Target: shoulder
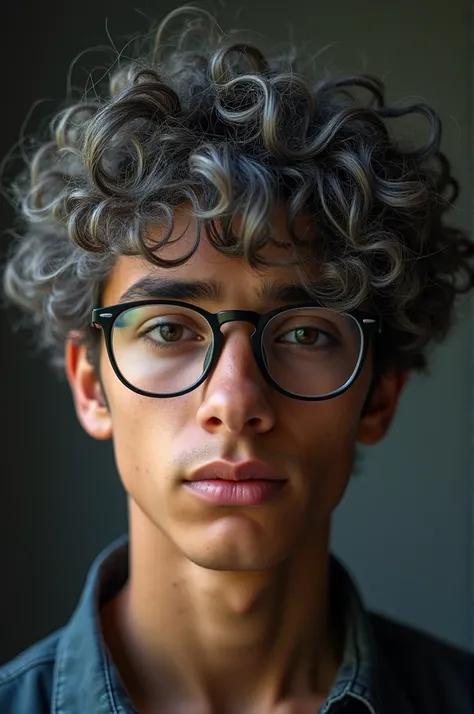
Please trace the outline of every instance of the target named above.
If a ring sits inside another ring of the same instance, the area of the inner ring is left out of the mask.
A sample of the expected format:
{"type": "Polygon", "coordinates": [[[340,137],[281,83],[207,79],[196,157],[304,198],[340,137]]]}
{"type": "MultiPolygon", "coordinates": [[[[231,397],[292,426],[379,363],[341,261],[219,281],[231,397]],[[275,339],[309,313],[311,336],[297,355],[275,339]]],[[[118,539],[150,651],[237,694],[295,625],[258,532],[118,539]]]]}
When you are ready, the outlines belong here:
{"type": "Polygon", "coordinates": [[[0,667],[0,714],[18,714],[23,711],[29,714],[45,714],[50,712],[54,670],[56,658],[57,647],[61,631],[57,631],[32,646],[4,665],[0,667]]]}
{"type": "Polygon", "coordinates": [[[429,710],[429,703],[432,699],[434,704],[432,711],[445,711],[443,706],[456,701],[460,714],[474,711],[474,654],[445,642],[435,637],[377,614],[371,614],[371,623],[377,646],[384,660],[388,664],[398,683],[407,693],[412,701],[424,703],[425,711],[429,710]]]}

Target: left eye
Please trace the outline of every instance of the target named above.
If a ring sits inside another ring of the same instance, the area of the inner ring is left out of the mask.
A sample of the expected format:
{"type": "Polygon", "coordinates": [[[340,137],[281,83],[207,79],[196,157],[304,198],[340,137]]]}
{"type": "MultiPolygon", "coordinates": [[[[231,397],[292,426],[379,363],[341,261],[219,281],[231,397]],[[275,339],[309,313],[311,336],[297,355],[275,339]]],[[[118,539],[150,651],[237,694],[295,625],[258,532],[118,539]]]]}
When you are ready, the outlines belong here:
{"type": "Polygon", "coordinates": [[[334,340],[329,334],[314,327],[299,327],[288,332],[281,336],[278,341],[280,342],[300,345],[305,346],[326,346],[334,340]]]}

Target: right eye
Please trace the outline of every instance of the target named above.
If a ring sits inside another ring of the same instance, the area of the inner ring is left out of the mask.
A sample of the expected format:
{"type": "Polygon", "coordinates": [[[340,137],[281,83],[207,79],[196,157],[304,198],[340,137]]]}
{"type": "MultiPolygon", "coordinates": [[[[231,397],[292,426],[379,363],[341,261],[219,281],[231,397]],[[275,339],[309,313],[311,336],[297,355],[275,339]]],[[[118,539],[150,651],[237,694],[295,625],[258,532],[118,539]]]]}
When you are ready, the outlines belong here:
{"type": "Polygon", "coordinates": [[[147,327],[141,332],[141,336],[145,337],[157,344],[170,344],[190,341],[196,338],[201,339],[193,330],[177,322],[163,321],[164,322],[155,323],[147,327]]]}

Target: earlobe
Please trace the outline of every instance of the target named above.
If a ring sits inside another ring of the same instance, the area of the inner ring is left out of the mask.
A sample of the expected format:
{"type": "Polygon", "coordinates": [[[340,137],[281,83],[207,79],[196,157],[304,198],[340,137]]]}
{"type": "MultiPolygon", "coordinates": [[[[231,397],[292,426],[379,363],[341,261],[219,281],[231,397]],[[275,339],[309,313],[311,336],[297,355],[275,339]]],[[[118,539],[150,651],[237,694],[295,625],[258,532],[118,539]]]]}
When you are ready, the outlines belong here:
{"type": "Polygon", "coordinates": [[[72,391],[77,415],[79,420],[86,432],[94,438],[104,440],[111,438],[112,434],[112,418],[95,369],[88,359],[86,347],[78,343],[76,339],[72,337],[67,340],[65,351],[65,365],[67,377],[72,391]]]}
{"type": "Polygon", "coordinates": [[[370,400],[361,418],[357,435],[357,441],[364,445],[373,445],[379,442],[387,433],[394,418],[400,397],[409,375],[409,371],[399,372],[392,371],[386,373],[379,378],[377,384],[372,393],[370,400]]]}

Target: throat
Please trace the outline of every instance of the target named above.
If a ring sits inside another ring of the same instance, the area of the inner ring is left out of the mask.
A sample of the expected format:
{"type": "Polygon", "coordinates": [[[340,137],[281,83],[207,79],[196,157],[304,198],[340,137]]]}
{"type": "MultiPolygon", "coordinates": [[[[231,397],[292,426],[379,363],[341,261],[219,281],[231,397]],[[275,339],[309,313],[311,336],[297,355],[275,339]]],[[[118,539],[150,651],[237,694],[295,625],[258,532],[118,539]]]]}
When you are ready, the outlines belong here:
{"type": "Polygon", "coordinates": [[[171,587],[174,597],[154,604],[152,616],[146,602],[136,598],[130,583],[102,609],[101,619],[104,638],[125,687],[138,711],[147,711],[150,704],[161,712],[176,711],[183,706],[194,708],[198,703],[204,712],[227,712],[233,701],[232,711],[255,711],[279,714],[302,711],[327,696],[340,662],[340,642],[330,617],[318,617],[304,597],[289,607],[288,594],[275,595],[274,588],[252,572],[248,580],[239,573],[209,573],[208,581],[194,590],[192,599],[186,598],[184,584],[177,581],[171,587]]]}

